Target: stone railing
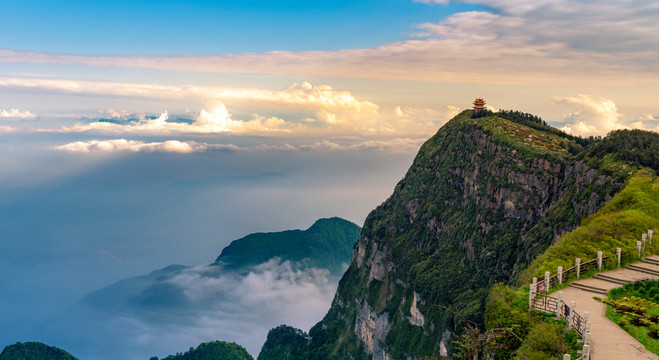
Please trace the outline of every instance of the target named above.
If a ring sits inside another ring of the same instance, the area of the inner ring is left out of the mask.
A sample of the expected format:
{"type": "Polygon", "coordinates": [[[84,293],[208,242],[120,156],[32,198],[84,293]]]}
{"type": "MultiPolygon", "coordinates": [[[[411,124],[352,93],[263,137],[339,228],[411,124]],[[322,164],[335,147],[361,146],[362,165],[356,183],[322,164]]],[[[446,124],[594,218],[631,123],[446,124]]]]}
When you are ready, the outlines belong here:
{"type": "Polygon", "coordinates": [[[641,240],[636,242],[636,248],[627,251],[623,253],[621,248],[616,248],[615,256],[603,256],[603,251],[598,251],[597,258],[592,259],[582,263],[580,258],[575,258],[575,265],[565,270],[560,266],[557,267],[557,272],[553,277],[549,271],[545,272],[544,281],[538,283],[536,278],[534,277],[530,288],[529,303],[530,308],[535,295],[541,294],[549,291],[550,288],[562,284],[568,280],[573,278],[580,279],[581,275],[586,273],[591,270],[596,268],[600,272],[606,262],[617,261],[617,268],[621,268],[621,259],[624,257],[637,255],[639,260],[645,252],[646,242],[652,245],[654,230],[648,230],[647,234],[642,234],[641,240]]]}
{"type": "MultiPolygon", "coordinates": [[[[557,318],[566,320],[569,329],[574,329],[582,338],[583,348],[580,352],[581,356],[577,359],[589,360],[591,351],[590,338],[590,325],[587,312],[582,316],[575,310],[576,305],[573,300],[569,305],[562,300],[563,291],[558,291],[558,297],[553,297],[546,295],[550,288],[564,283],[573,278],[579,279],[581,275],[597,267],[597,271],[601,271],[605,262],[617,261],[617,268],[621,268],[621,259],[625,256],[636,256],[640,259],[645,250],[646,242],[652,245],[654,231],[650,230],[641,236],[641,240],[636,242],[636,248],[623,253],[621,248],[616,248],[616,256],[603,256],[603,251],[598,251],[597,258],[582,263],[580,258],[575,258],[575,265],[564,271],[562,267],[558,266],[556,274],[552,276],[549,271],[545,272],[544,281],[539,283],[535,277],[530,285],[529,298],[529,311],[533,309],[545,312],[556,313],[557,318]]],[[[570,360],[570,355],[566,354],[562,359],[570,360]]]]}

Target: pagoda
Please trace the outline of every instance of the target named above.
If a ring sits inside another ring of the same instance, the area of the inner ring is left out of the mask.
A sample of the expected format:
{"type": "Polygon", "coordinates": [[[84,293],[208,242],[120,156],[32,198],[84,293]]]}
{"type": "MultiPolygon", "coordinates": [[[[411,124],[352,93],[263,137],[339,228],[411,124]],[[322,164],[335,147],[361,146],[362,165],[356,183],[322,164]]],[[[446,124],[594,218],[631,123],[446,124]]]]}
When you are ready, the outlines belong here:
{"type": "Polygon", "coordinates": [[[484,113],[486,110],[485,105],[486,103],[484,99],[480,98],[476,98],[474,102],[473,103],[473,109],[475,114],[477,114],[484,113]]]}

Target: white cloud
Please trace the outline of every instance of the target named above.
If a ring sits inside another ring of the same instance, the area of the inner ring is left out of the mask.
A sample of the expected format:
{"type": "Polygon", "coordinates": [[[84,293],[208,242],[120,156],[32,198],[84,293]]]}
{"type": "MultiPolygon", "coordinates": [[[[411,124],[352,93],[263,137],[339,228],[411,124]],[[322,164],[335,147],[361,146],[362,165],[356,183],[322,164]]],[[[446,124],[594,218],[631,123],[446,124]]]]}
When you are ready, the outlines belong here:
{"type": "Polygon", "coordinates": [[[232,144],[214,144],[191,141],[170,140],[159,142],[146,142],[134,140],[119,139],[101,140],[78,141],[52,147],[57,150],[73,153],[108,153],[121,152],[136,153],[141,152],[145,153],[156,152],[182,153],[217,152],[256,151],[298,151],[302,150],[322,152],[337,151],[382,151],[396,153],[415,153],[427,138],[395,138],[383,140],[372,140],[342,144],[328,140],[319,141],[312,144],[300,145],[295,146],[290,144],[276,145],[263,144],[255,146],[240,147],[232,144]]]}
{"type": "Polygon", "coordinates": [[[655,131],[655,132],[659,132],[659,115],[648,114],[644,114],[638,118],[630,123],[628,124],[624,124],[632,128],[655,131]]]}
{"type": "Polygon", "coordinates": [[[604,135],[613,130],[620,129],[625,127],[620,120],[623,115],[618,112],[616,105],[612,100],[601,97],[580,94],[573,97],[554,97],[553,100],[557,103],[569,107],[572,111],[566,114],[563,127],[561,129],[572,134],[584,136],[593,135],[604,135]]]}
{"type": "MultiPolygon", "coordinates": [[[[174,342],[180,342],[180,333],[193,335],[194,340],[186,339],[190,345],[196,342],[207,341],[206,337],[231,341],[236,341],[247,348],[255,356],[264,342],[269,329],[284,323],[307,330],[322,317],[329,307],[337,285],[336,281],[330,279],[328,269],[302,268],[288,261],[274,258],[267,262],[256,266],[243,276],[230,272],[224,272],[216,266],[201,266],[185,270],[161,282],[161,286],[167,286],[183,293],[187,301],[186,309],[190,312],[183,319],[185,324],[169,323],[165,326],[144,327],[142,334],[151,336],[143,340],[147,342],[162,343],[162,336],[175,336],[174,342]],[[186,330],[181,332],[180,326],[185,326],[186,330]]],[[[166,314],[162,314],[163,320],[173,321],[175,317],[169,318],[166,314]]]]}
{"type": "Polygon", "coordinates": [[[428,139],[394,138],[396,139],[380,140],[374,140],[359,142],[359,143],[343,145],[327,140],[320,141],[310,145],[302,145],[298,148],[316,151],[353,151],[357,150],[368,151],[384,151],[398,153],[410,153],[418,151],[419,147],[428,139]]]}
{"type": "Polygon", "coordinates": [[[0,133],[10,133],[18,131],[18,129],[14,128],[15,127],[5,126],[0,126],[0,133]]]}
{"type": "MultiPolygon", "coordinates": [[[[256,104],[261,106],[280,107],[284,106],[307,109],[314,111],[372,113],[376,113],[378,109],[377,105],[371,102],[358,100],[348,91],[336,90],[327,85],[313,85],[307,82],[295,83],[283,90],[274,90],[247,88],[237,88],[183,85],[174,85],[96,81],[61,79],[42,79],[0,78],[0,87],[35,89],[72,94],[89,94],[113,96],[138,97],[174,100],[186,99],[204,103],[256,104]]],[[[132,114],[124,111],[108,110],[107,114],[115,118],[132,114]]]]}
{"type": "Polygon", "coordinates": [[[112,140],[101,140],[79,141],[53,147],[56,149],[73,153],[86,153],[103,152],[107,153],[116,152],[158,152],[181,153],[187,153],[211,151],[235,151],[240,149],[233,145],[210,144],[191,141],[168,140],[163,142],[153,142],[147,143],[140,141],[121,139],[114,139],[112,140]]]}
{"type": "Polygon", "coordinates": [[[16,119],[20,120],[27,119],[32,119],[36,118],[36,115],[35,115],[29,111],[26,110],[22,111],[18,109],[14,108],[10,109],[11,110],[0,109],[0,118],[5,119],[10,119],[14,120],[16,119]]]}
{"type": "MultiPolygon", "coordinates": [[[[191,123],[169,121],[169,114],[166,110],[157,117],[142,116],[139,120],[119,123],[103,121],[97,121],[86,124],[77,124],[72,127],[65,127],[57,129],[36,129],[41,132],[89,132],[119,134],[123,133],[157,135],[192,134],[226,133],[245,134],[274,133],[287,133],[302,125],[292,124],[275,117],[266,118],[255,115],[251,120],[245,121],[232,119],[224,104],[218,103],[211,111],[201,110],[191,123]]],[[[132,117],[133,113],[125,112],[119,114],[114,118],[127,119],[132,117]]]]}

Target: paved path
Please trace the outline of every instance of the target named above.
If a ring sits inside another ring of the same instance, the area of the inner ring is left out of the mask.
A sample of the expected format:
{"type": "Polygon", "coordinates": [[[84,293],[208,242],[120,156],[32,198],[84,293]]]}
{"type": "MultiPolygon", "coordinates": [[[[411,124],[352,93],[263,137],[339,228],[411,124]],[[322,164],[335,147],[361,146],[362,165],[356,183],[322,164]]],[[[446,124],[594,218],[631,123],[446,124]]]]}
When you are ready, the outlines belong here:
{"type": "MultiPolygon", "coordinates": [[[[562,290],[563,294],[563,299],[566,303],[575,302],[578,313],[583,315],[584,311],[589,312],[589,320],[591,324],[591,360],[659,360],[658,356],[646,350],[643,345],[611,321],[605,315],[606,305],[593,299],[593,295],[602,298],[607,296],[594,292],[598,290],[604,292],[622,286],[619,282],[629,282],[650,279],[659,280],[659,259],[658,255],[645,258],[649,261],[654,261],[658,263],[636,263],[636,270],[628,268],[601,273],[604,277],[586,279],[573,282],[562,290]],[[592,287],[586,290],[577,286],[583,286],[592,287]],[[643,272],[638,270],[645,270],[649,272],[643,272]]],[[[557,291],[549,295],[557,298],[557,291]]]]}

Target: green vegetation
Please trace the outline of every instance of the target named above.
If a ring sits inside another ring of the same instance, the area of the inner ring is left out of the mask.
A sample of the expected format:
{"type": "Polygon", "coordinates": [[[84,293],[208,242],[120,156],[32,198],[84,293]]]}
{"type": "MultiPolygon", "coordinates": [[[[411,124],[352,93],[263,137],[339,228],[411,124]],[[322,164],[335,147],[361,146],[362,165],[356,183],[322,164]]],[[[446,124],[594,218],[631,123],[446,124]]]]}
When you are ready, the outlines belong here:
{"type": "Polygon", "coordinates": [[[528,311],[527,293],[520,289],[516,290],[502,284],[497,284],[491,290],[487,299],[485,315],[485,331],[481,331],[479,327],[474,324],[467,326],[465,331],[454,341],[454,357],[458,359],[488,358],[501,359],[518,359],[523,360],[560,358],[567,353],[576,358],[578,347],[576,342],[578,335],[575,331],[563,332],[566,326],[565,322],[556,320],[549,314],[528,311]]]}
{"type": "MultiPolygon", "coordinates": [[[[190,348],[190,350],[185,353],[179,353],[175,355],[170,355],[161,360],[253,360],[252,356],[241,346],[234,343],[229,343],[221,341],[212,341],[214,342],[202,343],[196,348],[190,348]]],[[[158,357],[151,357],[150,360],[159,360],[158,357]]]]}
{"type": "Polygon", "coordinates": [[[0,354],[0,360],[78,360],[69,353],[59,348],[50,346],[37,342],[27,342],[23,343],[19,342],[13,345],[6,346],[0,354]]]}
{"type": "Polygon", "coordinates": [[[595,164],[609,156],[618,161],[624,162],[639,167],[648,167],[652,169],[656,172],[659,172],[659,135],[655,132],[634,129],[636,130],[617,130],[612,132],[594,146],[588,148],[580,157],[586,159],[595,164]]]}
{"type": "Polygon", "coordinates": [[[644,345],[646,349],[656,354],[659,354],[659,281],[652,281],[648,280],[627,284],[620,288],[611,290],[608,295],[608,299],[597,299],[607,304],[606,316],[626,331],[644,345]]]}
{"type": "MultiPolygon", "coordinates": [[[[603,256],[612,256],[611,261],[615,256],[615,248],[620,247],[623,252],[632,251],[626,258],[627,262],[632,262],[635,258],[636,241],[640,240],[640,235],[650,229],[659,229],[659,179],[649,170],[641,170],[629,179],[627,186],[595,214],[583,220],[580,226],[573,231],[566,234],[541,255],[537,257],[519,279],[519,284],[528,284],[533,276],[538,277],[543,277],[546,270],[555,275],[557,267],[561,266],[565,269],[572,267],[577,256],[584,262],[597,257],[597,251],[603,251],[603,256]]],[[[658,242],[646,246],[646,254],[655,254],[659,249],[658,242]]],[[[609,261],[608,266],[617,266],[617,262],[609,261]]]]}
{"type": "MultiPolygon", "coordinates": [[[[367,217],[358,246],[363,264],[352,263],[340,283],[334,303],[325,318],[310,331],[312,353],[321,358],[369,358],[355,334],[355,324],[363,306],[374,317],[386,317],[389,329],[383,338],[374,339],[380,347],[394,358],[433,356],[439,354],[439,346],[447,329],[459,335],[471,324],[483,324],[488,292],[494,283],[512,284],[533,259],[547,249],[560,235],[568,232],[612,198],[625,184],[575,159],[570,150],[578,139],[545,125],[535,118],[513,113],[514,121],[494,113],[474,119],[471,111],[465,111],[450,121],[423,145],[405,177],[396,187],[392,196],[367,217]],[[415,292],[420,300],[417,310],[426,318],[422,327],[408,320],[415,292]],[[373,278],[378,268],[383,268],[381,278],[373,278]]],[[[537,331],[554,331],[555,327],[545,327],[537,331]]]]}
{"type": "MultiPolygon", "coordinates": [[[[369,214],[355,249],[356,256],[340,282],[333,304],[324,319],[310,330],[309,359],[366,359],[384,356],[385,352],[394,359],[435,357],[448,346],[448,351],[464,358],[477,354],[504,359],[540,359],[558,357],[567,352],[576,357],[576,332],[562,333],[565,324],[549,316],[527,311],[527,293],[496,284],[527,284],[532,276],[538,276],[549,270],[555,273],[558,265],[569,268],[578,255],[584,261],[594,258],[599,249],[610,255],[616,248],[631,249],[642,233],[659,225],[659,182],[651,165],[659,135],[646,132],[612,133],[613,140],[575,137],[548,126],[539,117],[514,111],[486,112],[475,118],[472,111],[464,111],[446,124],[423,145],[405,177],[397,185],[391,197],[369,214]],[[626,138],[639,136],[632,144],[656,144],[642,146],[631,155],[620,155],[618,151],[629,151],[626,138]],[[457,339],[452,348],[446,343],[447,332],[457,339]],[[412,317],[422,313],[423,321],[412,317]]],[[[655,245],[646,251],[656,252],[655,245]]]]}
{"type": "Polygon", "coordinates": [[[237,269],[266,262],[273,257],[279,257],[283,260],[298,261],[309,259],[309,266],[329,269],[335,276],[340,276],[351,256],[353,247],[357,240],[361,231],[360,227],[353,223],[337,217],[317,220],[308,230],[291,230],[278,232],[250,234],[240,239],[232,241],[222,252],[215,262],[232,269],[237,269]]]}
{"type": "Polygon", "coordinates": [[[267,338],[258,356],[257,360],[305,360],[310,358],[309,350],[309,336],[301,330],[285,325],[281,325],[269,331],[267,338]]]}

